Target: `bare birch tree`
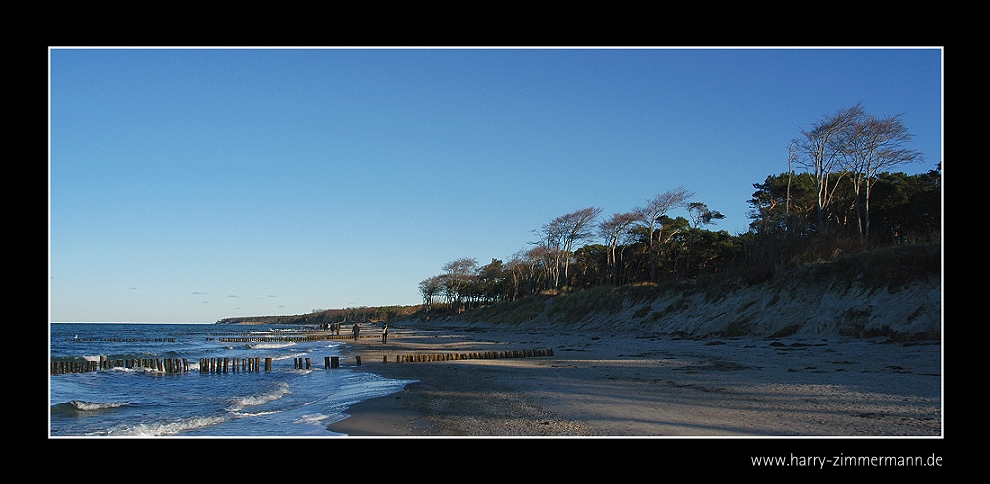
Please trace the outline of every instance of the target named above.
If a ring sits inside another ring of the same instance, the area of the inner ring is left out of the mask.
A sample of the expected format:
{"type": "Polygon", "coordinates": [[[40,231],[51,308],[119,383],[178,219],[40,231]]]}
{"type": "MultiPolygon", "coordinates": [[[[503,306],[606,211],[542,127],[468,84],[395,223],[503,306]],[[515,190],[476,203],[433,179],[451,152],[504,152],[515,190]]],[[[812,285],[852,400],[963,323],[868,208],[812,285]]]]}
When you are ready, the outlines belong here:
{"type": "MultiPolygon", "coordinates": [[[[649,242],[650,274],[650,282],[656,282],[656,253],[658,245],[655,240],[654,234],[657,230],[657,225],[661,218],[669,211],[675,208],[685,206],[688,200],[694,196],[694,192],[688,190],[684,187],[680,185],[677,189],[659,194],[653,198],[647,200],[647,204],[643,207],[636,209],[636,213],[647,223],[649,242]]],[[[662,224],[660,229],[662,232],[662,224]]]]}
{"type": "Polygon", "coordinates": [[[538,234],[542,236],[535,249],[528,253],[532,256],[537,256],[542,259],[543,267],[545,273],[547,286],[553,288],[559,287],[559,280],[560,260],[562,252],[562,236],[563,230],[556,219],[544,225],[538,234]]]}
{"type": "Polygon", "coordinates": [[[545,245],[541,243],[523,253],[523,259],[526,263],[529,289],[528,294],[534,294],[545,288],[551,287],[551,273],[552,269],[548,267],[548,262],[551,258],[547,253],[548,251],[545,245]]]}
{"type": "Polygon", "coordinates": [[[466,297],[470,296],[471,287],[477,276],[477,261],[473,258],[461,258],[444,264],[443,270],[446,272],[443,276],[445,296],[450,304],[459,312],[466,297]]]}
{"type": "Polygon", "coordinates": [[[856,202],[857,230],[864,243],[869,239],[870,199],[872,184],[878,174],[900,164],[920,161],[924,158],[919,151],[908,149],[903,146],[913,138],[900,120],[900,115],[879,119],[869,115],[864,115],[847,134],[845,154],[852,172],[852,182],[856,202]],[[859,200],[864,200],[861,208],[859,200]]]}
{"type": "Polygon", "coordinates": [[[562,280],[566,283],[568,276],[567,272],[570,257],[575,243],[588,238],[592,236],[591,224],[601,212],[601,208],[589,207],[556,218],[543,226],[539,233],[541,237],[541,243],[546,249],[545,253],[548,275],[548,281],[552,288],[559,288],[562,280]],[[561,278],[561,269],[564,273],[561,278]]]}
{"type": "Polygon", "coordinates": [[[789,144],[788,149],[788,176],[787,189],[785,201],[785,216],[790,216],[791,187],[793,182],[793,165],[798,156],[796,144],[796,140],[792,140],[789,144]]]}
{"type": "Polygon", "coordinates": [[[846,168],[843,164],[848,138],[848,133],[863,116],[864,112],[860,104],[851,108],[843,109],[814,125],[811,130],[801,130],[803,137],[793,141],[799,152],[796,162],[804,166],[813,176],[817,193],[818,226],[820,230],[824,229],[827,211],[830,206],[835,189],[842,179],[846,168]],[[832,177],[833,173],[840,176],[832,177]]]}
{"type": "Polygon", "coordinates": [[[443,277],[439,276],[432,276],[420,282],[419,286],[420,292],[423,298],[426,319],[429,319],[429,313],[435,298],[439,295],[443,285],[443,277]]]}
{"type": "Polygon", "coordinates": [[[595,207],[588,207],[563,216],[562,226],[565,230],[563,240],[563,252],[564,268],[563,279],[567,284],[568,278],[568,270],[570,258],[576,243],[591,238],[594,234],[592,225],[603,209],[595,207]]]}
{"type": "Polygon", "coordinates": [[[628,212],[626,213],[616,213],[610,219],[602,221],[599,225],[599,233],[608,244],[609,248],[608,260],[611,270],[611,281],[613,285],[618,285],[617,265],[618,267],[616,252],[618,244],[623,234],[625,234],[633,223],[643,220],[642,215],[636,212],[628,212]]]}

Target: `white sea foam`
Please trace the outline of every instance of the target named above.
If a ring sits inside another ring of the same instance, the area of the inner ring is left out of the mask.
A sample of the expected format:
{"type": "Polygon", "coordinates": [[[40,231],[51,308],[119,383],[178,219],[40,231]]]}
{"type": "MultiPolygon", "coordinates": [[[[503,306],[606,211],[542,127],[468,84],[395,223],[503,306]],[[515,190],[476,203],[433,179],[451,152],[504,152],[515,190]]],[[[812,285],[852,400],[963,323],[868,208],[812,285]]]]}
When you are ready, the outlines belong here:
{"type": "Polygon", "coordinates": [[[232,412],[238,412],[242,410],[246,407],[262,405],[280,399],[290,392],[288,383],[283,382],[279,382],[274,389],[266,393],[235,398],[228,410],[232,412]]]}
{"type": "Polygon", "coordinates": [[[317,424],[330,418],[329,416],[322,414],[309,414],[302,416],[293,422],[299,424],[317,424]]]}
{"type": "Polygon", "coordinates": [[[276,349],[288,347],[297,345],[296,343],[290,342],[264,342],[251,345],[251,349],[276,349]]]}
{"type": "Polygon", "coordinates": [[[217,425],[227,421],[227,417],[215,416],[211,417],[197,416],[170,422],[161,422],[146,424],[139,424],[131,426],[121,426],[115,427],[109,430],[106,435],[113,436],[164,436],[175,435],[185,431],[217,425]]]}
{"type": "Polygon", "coordinates": [[[275,357],[274,356],[273,361],[281,361],[293,358],[302,358],[306,357],[308,353],[304,352],[298,352],[294,353],[275,357]]]}
{"type": "Polygon", "coordinates": [[[75,401],[68,402],[77,409],[81,411],[95,411],[116,408],[126,404],[118,402],[101,403],[89,402],[74,400],[75,401]]]}
{"type": "Polygon", "coordinates": [[[250,412],[236,411],[232,411],[231,415],[238,417],[256,417],[276,414],[282,411],[270,411],[250,412]]]}

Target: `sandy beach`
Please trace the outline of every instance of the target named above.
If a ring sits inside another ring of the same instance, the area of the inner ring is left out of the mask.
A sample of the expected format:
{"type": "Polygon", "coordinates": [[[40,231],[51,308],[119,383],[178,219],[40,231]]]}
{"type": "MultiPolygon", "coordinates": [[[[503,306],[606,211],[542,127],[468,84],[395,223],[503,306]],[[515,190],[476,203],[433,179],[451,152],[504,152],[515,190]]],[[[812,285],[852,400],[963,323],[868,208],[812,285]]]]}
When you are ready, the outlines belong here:
{"type": "MultiPolygon", "coordinates": [[[[328,427],[352,437],[422,437],[426,436],[515,437],[542,436],[621,437],[942,437],[942,349],[939,342],[892,342],[882,338],[862,339],[831,337],[684,339],[669,335],[606,334],[596,331],[554,332],[489,325],[464,325],[457,327],[406,326],[391,329],[387,345],[373,337],[348,342],[341,365],[355,365],[354,356],[362,357],[358,369],[397,379],[417,380],[398,393],[356,404],[344,412],[351,416],[328,427]],[[397,363],[396,355],[541,349],[552,348],[553,356],[397,363]]],[[[379,333],[371,325],[361,333],[379,333]]]]}

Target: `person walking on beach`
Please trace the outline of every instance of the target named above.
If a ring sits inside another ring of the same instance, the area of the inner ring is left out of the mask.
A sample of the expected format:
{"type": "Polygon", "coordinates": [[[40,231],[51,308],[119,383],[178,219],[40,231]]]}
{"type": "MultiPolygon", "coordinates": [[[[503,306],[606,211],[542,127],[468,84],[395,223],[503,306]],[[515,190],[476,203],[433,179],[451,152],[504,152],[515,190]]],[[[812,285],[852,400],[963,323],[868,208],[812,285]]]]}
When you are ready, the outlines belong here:
{"type": "Polygon", "coordinates": [[[382,344],[386,344],[387,340],[388,332],[388,327],[387,323],[383,326],[382,335],[382,344]]]}
{"type": "Polygon", "coordinates": [[[355,342],[358,339],[360,330],[359,326],[356,322],[352,328],[352,331],[355,342]]]}

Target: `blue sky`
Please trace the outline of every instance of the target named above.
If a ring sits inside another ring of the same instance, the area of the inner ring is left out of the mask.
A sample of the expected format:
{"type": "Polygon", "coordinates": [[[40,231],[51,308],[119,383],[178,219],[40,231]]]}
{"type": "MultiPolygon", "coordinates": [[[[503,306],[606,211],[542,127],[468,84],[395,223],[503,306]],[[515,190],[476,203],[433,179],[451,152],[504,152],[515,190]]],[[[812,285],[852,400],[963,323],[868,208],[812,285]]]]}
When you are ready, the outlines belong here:
{"type": "Polygon", "coordinates": [[[305,314],[315,309],[419,304],[418,282],[441,272],[444,263],[464,257],[507,260],[534,240],[533,231],[557,216],[590,206],[602,207],[604,216],[631,210],[657,194],[683,186],[727,217],[708,229],[746,232],[752,185],[787,170],[787,143],[825,116],[858,103],[876,117],[900,114],[925,162],[903,167],[906,173],[926,173],[942,159],[942,48],[764,49],[750,48],[380,49],[50,49],[49,294],[51,321],[210,323],[233,316],[305,314]]]}

